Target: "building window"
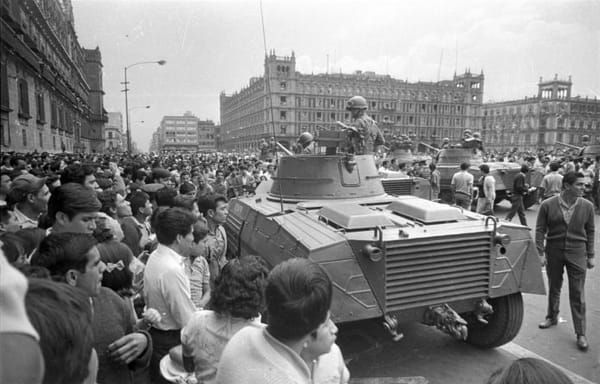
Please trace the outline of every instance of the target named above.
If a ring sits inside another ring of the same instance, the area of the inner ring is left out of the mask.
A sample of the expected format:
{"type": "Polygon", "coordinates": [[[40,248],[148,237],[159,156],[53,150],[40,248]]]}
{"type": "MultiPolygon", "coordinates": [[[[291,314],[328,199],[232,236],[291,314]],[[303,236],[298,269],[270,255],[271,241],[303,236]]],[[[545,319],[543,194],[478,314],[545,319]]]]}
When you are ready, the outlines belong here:
{"type": "Polygon", "coordinates": [[[108,132],[108,137],[109,139],[113,139],[113,132],[108,132]]]}
{"type": "Polygon", "coordinates": [[[0,86],[1,90],[0,95],[0,111],[5,112],[11,111],[10,106],[9,100],[8,77],[7,66],[5,62],[0,62],[0,73],[1,79],[0,86]]]}
{"type": "Polygon", "coordinates": [[[53,141],[53,149],[56,150],[56,137],[54,136],[52,137],[53,141]]]}
{"type": "Polygon", "coordinates": [[[29,102],[28,93],[28,87],[26,79],[18,79],[19,102],[19,108],[18,113],[19,117],[26,119],[30,118],[29,102]]]}
{"type": "Polygon", "coordinates": [[[286,134],[287,129],[286,125],[280,125],[280,133],[282,134],[286,134]]]}
{"type": "Polygon", "coordinates": [[[37,122],[41,123],[45,123],[45,117],[44,98],[43,93],[38,93],[36,96],[36,103],[37,119],[36,117],[37,122]]]}
{"type": "Polygon", "coordinates": [[[22,143],[23,147],[27,147],[27,133],[25,129],[23,129],[22,132],[22,143]]]}
{"type": "Polygon", "coordinates": [[[280,96],[280,105],[286,105],[287,103],[287,97],[285,96],[280,96]]]}
{"type": "Polygon", "coordinates": [[[43,135],[40,131],[39,133],[39,142],[40,148],[43,148],[43,135]]]}
{"type": "Polygon", "coordinates": [[[281,81],[280,84],[280,90],[286,90],[287,88],[287,83],[285,81],[281,81]]]}
{"type": "Polygon", "coordinates": [[[284,120],[283,121],[287,120],[287,111],[280,111],[280,120],[284,120]]]}

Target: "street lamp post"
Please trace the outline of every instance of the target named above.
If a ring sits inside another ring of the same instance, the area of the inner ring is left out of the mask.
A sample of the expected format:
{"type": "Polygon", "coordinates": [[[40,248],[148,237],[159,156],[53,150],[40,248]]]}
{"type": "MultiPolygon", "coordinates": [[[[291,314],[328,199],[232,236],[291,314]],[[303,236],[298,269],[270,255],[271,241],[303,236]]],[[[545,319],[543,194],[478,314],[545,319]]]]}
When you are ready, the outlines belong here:
{"type": "Polygon", "coordinates": [[[123,83],[125,87],[123,91],[125,94],[125,105],[126,117],[127,139],[127,149],[129,154],[131,154],[131,132],[129,122],[128,97],[128,93],[129,89],[128,90],[127,70],[132,67],[137,65],[146,64],[153,64],[155,63],[162,66],[162,65],[166,64],[166,60],[159,60],[157,61],[148,61],[138,62],[124,67],[124,81],[123,83]]]}

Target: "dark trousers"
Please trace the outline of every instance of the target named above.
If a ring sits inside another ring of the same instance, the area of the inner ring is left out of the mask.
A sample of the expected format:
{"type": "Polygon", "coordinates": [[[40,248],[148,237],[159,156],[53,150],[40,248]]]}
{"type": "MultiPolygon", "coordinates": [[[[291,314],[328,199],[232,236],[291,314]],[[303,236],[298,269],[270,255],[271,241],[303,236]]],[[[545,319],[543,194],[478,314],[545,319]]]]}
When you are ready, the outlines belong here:
{"type": "Polygon", "coordinates": [[[576,334],[581,335],[585,335],[586,330],[585,309],[586,311],[584,289],[587,266],[587,258],[585,248],[564,250],[555,248],[546,247],[546,251],[547,264],[546,268],[549,284],[548,307],[547,318],[556,320],[559,312],[560,297],[563,280],[563,270],[566,269],[567,273],[569,289],[569,298],[574,327],[576,334]]]}
{"type": "Polygon", "coordinates": [[[152,338],[153,348],[153,352],[150,363],[150,379],[152,384],[169,384],[169,382],[163,378],[160,372],[160,361],[164,356],[168,354],[170,349],[180,344],[181,344],[181,330],[172,330],[164,331],[154,328],[150,328],[149,332],[152,338]]]}
{"type": "Polygon", "coordinates": [[[515,214],[519,214],[518,215],[521,225],[527,226],[525,211],[523,200],[523,196],[518,194],[513,194],[511,200],[512,205],[510,210],[505,220],[511,221],[515,214]]]}

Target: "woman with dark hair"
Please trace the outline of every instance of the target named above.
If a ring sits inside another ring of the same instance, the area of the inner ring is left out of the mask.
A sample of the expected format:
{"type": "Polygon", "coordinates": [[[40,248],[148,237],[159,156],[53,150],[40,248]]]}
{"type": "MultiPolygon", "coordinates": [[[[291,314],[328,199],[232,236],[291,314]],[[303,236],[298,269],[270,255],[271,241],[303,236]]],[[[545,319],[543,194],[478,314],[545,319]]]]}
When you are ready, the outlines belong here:
{"type": "Polygon", "coordinates": [[[224,350],[219,363],[216,382],[223,384],[248,384],[261,382],[298,384],[339,383],[348,383],[349,374],[344,362],[341,352],[335,343],[337,328],[330,318],[330,309],[332,297],[332,283],[324,269],[319,265],[303,258],[294,258],[279,264],[270,272],[265,293],[268,317],[268,324],[266,328],[246,328],[237,333],[230,341],[224,350]]]}
{"type": "Polygon", "coordinates": [[[565,373],[558,368],[540,359],[532,358],[522,358],[516,360],[506,367],[499,369],[492,373],[486,384],[572,384],[573,382],[565,373]]]}
{"type": "MultiPolygon", "coordinates": [[[[102,278],[102,286],[110,289],[119,295],[131,309],[135,319],[136,315],[133,299],[136,294],[133,284],[133,279],[136,274],[143,270],[144,266],[132,253],[128,246],[123,243],[113,240],[98,243],[97,247],[100,254],[100,259],[106,266],[102,278]]],[[[147,329],[152,323],[160,318],[158,311],[151,309],[146,309],[142,316],[143,318],[136,321],[136,327],[139,329],[147,329]]]]}
{"type": "Polygon", "coordinates": [[[244,327],[249,327],[261,329],[260,314],[264,309],[264,292],[268,271],[260,256],[246,256],[241,258],[229,261],[216,279],[207,310],[196,312],[181,334],[182,346],[175,347],[161,363],[161,370],[164,376],[175,381],[172,367],[179,365],[180,375],[185,377],[185,371],[194,372],[199,383],[214,383],[217,372],[217,366],[222,352],[230,338],[244,327]],[[180,369],[182,364],[186,371],[180,369]]]}

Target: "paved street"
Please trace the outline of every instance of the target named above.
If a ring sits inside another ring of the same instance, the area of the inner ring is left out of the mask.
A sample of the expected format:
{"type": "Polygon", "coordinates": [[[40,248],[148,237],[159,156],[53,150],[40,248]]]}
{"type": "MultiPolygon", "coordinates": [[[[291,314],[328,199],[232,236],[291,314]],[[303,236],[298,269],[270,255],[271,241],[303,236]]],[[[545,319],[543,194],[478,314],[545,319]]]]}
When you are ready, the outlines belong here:
{"type": "MultiPolygon", "coordinates": [[[[588,335],[590,346],[589,352],[582,352],[577,349],[568,302],[568,292],[566,288],[566,280],[562,291],[560,322],[558,326],[545,330],[540,330],[536,324],[545,318],[546,306],[546,296],[524,295],[525,315],[520,333],[511,343],[493,350],[482,350],[457,341],[433,328],[417,324],[408,324],[402,327],[405,338],[395,344],[376,323],[369,327],[361,325],[359,329],[352,326],[341,328],[338,340],[347,356],[353,358],[349,365],[352,377],[423,377],[428,383],[484,383],[491,372],[519,357],[538,357],[543,358],[565,369],[575,383],[600,383],[600,285],[600,267],[588,271],[586,284],[588,335]],[[378,342],[375,348],[364,350],[370,343],[363,337],[367,334],[378,342]],[[354,355],[354,351],[361,351],[354,355]]],[[[535,228],[538,204],[527,211],[527,220],[531,228],[535,228]]],[[[495,211],[500,218],[506,217],[510,204],[502,203],[495,211]]],[[[600,246],[596,240],[596,255],[600,255],[600,246]]],[[[596,216],[596,228],[600,227],[600,216],[596,216]]],[[[512,222],[519,222],[516,217],[512,222]]]]}

